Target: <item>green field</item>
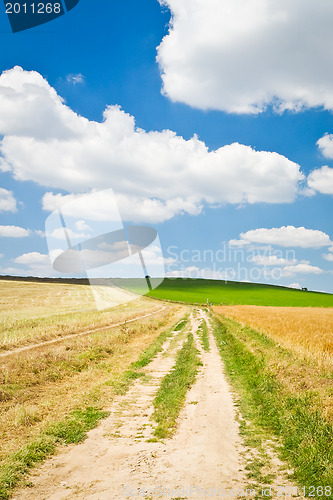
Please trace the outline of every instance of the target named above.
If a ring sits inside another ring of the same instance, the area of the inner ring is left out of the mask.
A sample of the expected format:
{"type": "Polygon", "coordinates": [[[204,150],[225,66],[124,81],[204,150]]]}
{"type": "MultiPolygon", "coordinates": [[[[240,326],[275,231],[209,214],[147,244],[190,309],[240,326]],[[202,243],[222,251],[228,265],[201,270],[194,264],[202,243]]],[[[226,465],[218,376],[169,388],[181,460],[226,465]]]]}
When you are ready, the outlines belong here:
{"type": "Polygon", "coordinates": [[[333,307],[333,294],[297,290],[278,286],[249,283],[243,283],[228,281],[197,279],[186,279],[178,278],[174,279],[166,278],[160,286],[147,295],[160,299],[189,303],[194,303],[205,304],[207,301],[215,305],[224,304],[243,304],[269,306],[327,307],[333,307]]]}

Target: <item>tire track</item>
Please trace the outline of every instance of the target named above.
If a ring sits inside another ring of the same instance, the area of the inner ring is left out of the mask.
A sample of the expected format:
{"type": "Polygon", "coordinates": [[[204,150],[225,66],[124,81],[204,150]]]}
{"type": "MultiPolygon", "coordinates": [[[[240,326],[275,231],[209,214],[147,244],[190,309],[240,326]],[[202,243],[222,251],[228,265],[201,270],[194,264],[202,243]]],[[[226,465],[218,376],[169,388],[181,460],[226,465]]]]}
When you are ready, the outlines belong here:
{"type": "Polygon", "coordinates": [[[17,354],[38,348],[62,342],[66,340],[88,335],[105,330],[118,327],[122,325],[134,322],[159,313],[167,308],[164,305],[162,308],[145,315],[136,317],[125,321],[113,324],[108,325],[103,327],[99,327],[75,334],[68,335],[60,338],[54,339],[37,344],[26,346],[4,353],[0,354],[0,359],[1,359],[17,354]]]}

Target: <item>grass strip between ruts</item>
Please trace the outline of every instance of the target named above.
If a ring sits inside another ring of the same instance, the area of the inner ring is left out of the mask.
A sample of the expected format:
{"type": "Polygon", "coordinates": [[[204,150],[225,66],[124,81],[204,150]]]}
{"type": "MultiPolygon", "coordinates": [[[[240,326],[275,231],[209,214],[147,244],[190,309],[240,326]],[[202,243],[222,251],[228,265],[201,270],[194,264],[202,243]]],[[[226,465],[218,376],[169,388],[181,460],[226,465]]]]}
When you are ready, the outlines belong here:
{"type": "Polygon", "coordinates": [[[163,345],[167,339],[171,337],[174,332],[178,332],[184,329],[188,322],[188,315],[175,325],[160,334],[154,342],[139,356],[138,360],[132,363],[129,370],[127,370],[119,376],[109,380],[106,384],[113,387],[115,394],[122,395],[126,393],[130,386],[133,380],[146,376],[145,375],[144,371],[138,371],[148,365],[159,352],[161,352],[163,345]]]}
{"type": "Polygon", "coordinates": [[[176,420],[184,403],[187,392],[194,382],[197,374],[198,368],[201,364],[196,347],[195,347],[193,335],[190,332],[183,346],[177,356],[175,366],[164,378],[153,402],[155,409],[153,417],[157,424],[154,433],[157,438],[163,438],[170,437],[175,429],[176,424],[176,420]]]}
{"type": "Polygon", "coordinates": [[[133,363],[132,368],[142,368],[148,365],[151,361],[162,349],[163,344],[168,338],[172,336],[173,332],[177,332],[182,330],[187,324],[188,320],[188,316],[186,316],[175,325],[167,330],[161,333],[155,341],[142,353],[137,361],[133,363]]]}
{"type": "Polygon", "coordinates": [[[200,337],[202,346],[205,351],[207,352],[210,350],[208,333],[208,329],[207,322],[204,320],[203,319],[198,329],[198,333],[200,337]]]}

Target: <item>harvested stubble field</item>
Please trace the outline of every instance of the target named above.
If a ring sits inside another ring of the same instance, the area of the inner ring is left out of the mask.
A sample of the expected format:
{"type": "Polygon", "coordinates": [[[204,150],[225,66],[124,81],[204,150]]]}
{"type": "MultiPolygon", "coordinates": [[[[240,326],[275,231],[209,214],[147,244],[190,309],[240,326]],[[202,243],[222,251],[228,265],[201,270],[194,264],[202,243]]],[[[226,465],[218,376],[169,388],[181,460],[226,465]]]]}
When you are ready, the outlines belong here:
{"type": "Polygon", "coordinates": [[[233,306],[221,306],[213,308],[218,314],[222,314],[243,324],[265,333],[283,346],[305,357],[310,360],[314,360],[321,367],[333,370],[333,308],[320,308],[310,307],[306,308],[298,307],[270,307],[246,305],[237,305],[233,306]]]}
{"type": "Polygon", "coordinates": [[[111,314],[109,309],[97,311],[91,288],[87,285],[16,281],[8,281],[0,280],[0,309],[1,313],[0,326],[0,350],[4,351],[27,345],[40,343],[78,333],[91,329],[100,328],[137,317],[161,307],[158,303],[142,298],[113,309],[111,314]]]}

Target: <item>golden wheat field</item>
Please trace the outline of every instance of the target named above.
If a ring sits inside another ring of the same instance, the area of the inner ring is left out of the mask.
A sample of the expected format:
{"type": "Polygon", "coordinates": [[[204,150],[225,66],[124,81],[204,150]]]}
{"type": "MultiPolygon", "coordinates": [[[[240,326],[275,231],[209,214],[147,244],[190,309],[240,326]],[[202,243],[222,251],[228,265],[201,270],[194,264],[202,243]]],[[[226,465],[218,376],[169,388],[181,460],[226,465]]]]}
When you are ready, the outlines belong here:
{"type": "Polygon", "coordinates": [[[223,306],[213,307],[216,312],[267,334],[272,338],[283,346],[308,358],[314,360],[323,366],[329,367],[333,367],[333,308],[269,307],[263,306],[241,305],[235,306],[223,306]]]}

